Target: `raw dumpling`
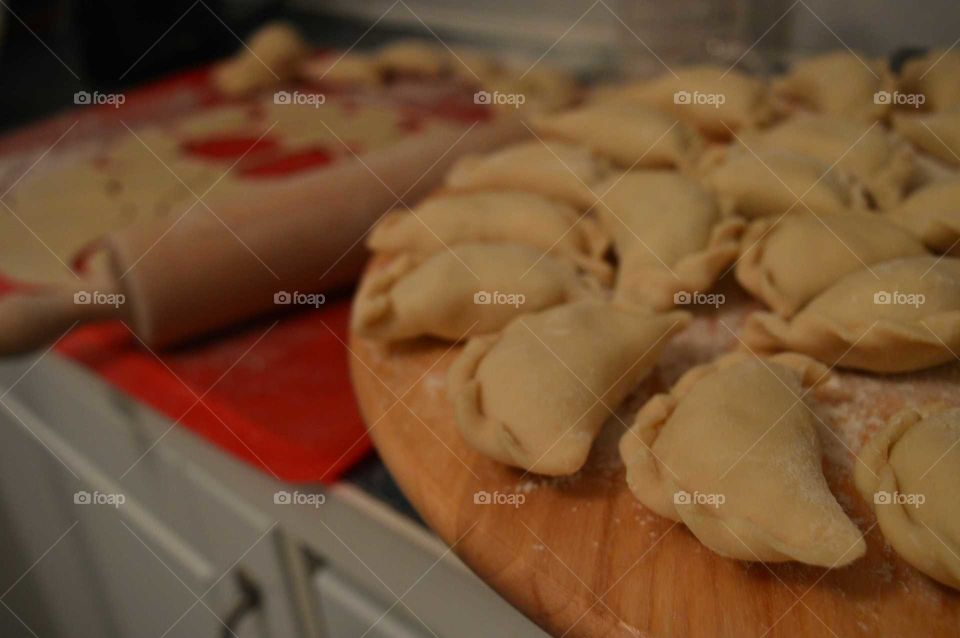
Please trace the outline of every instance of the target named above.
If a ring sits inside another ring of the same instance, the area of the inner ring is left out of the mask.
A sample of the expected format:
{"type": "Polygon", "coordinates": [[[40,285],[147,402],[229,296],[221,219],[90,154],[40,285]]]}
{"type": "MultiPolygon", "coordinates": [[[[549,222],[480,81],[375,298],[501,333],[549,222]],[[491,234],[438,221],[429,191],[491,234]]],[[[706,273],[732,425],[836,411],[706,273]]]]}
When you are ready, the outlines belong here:
{"type": "Polygon", "coordinates": [[[895,115],[893,119],[894,129],[918,149],[952,166],[960,166],[960,110],[926,115],[895,115]]]}
{"type": "Polygon", "coordinates": [[[886,261],[848,275],[814,299],[789,322],[771,313],[756,313],[747,318],[743,339],[751,348],[762,351],[787,350],[802,352],[828,364],[877,372],[904,372],[931,367],[953,360],[960,349],[960,259],[929,256],[917,256],[886,261]]]}
{"type": "Polygon", "coordinates": [[[864,555],[866,546],[859,529],[851,522],[832,494],[822,472],[820,443],[815,418],[804,400],[805,386],[814,386],[829,375],[826,367],[795,353],[779,355],[763,361],[744,353],[736,353],[688,371],[668,394],[655,395],[638,413],[633,427],[619,441],[630,490],[646,507],[665,517],[683,522],[704,545],[723,556],[748,561],[780,562],[793,560],[831,568],[846,565],[864,555]]]}
{"type": "Polygon", "coordinates": [[[682,312],[656,314],[595,300],[587,300],[516,318],[501,334],[472,339],[449,371],[448,387],[457,425],[469,445],[490,458],[540,474],[571,475],[583,466],[594,440],[607,418],[657,363],[660,352],[670,336],[686,326],[690,316],[682,312]]]}
{"type": "Polygon", "coordinates": [[[595,185],[610,173],[609,166],[596,158],[585,148],[565,143],[533,141],[514,145],[490,154],[467,156],[457,161],[447,176],[447,185],[462,190],[515,190],[536,193],[562,201],[581,208],[588,208],[596,202],[595,185]]]}
{"type": "Polygon", "coordinates": [[[786,152],[755,153],[748,149],[716,149],[705,156],[703,166],[703,182],[716,196],[723,211],[749,218],[768,216],[780,217],[786,213],[808,209],[818,213],[842,213],[853,207],[862,207],[862,198],[853,181],[841,171],[813,158],[786,152]]]}
{"type": "Polygon", "coordinates": [[[954,256],[960,256],[960,180],[950,180],[935,182],[915,192],[887,215],[889,220],[902,226],[919,238],[932,250],[954,256]]]}
{"type": "Polygon", "coordinates": [[[741,257],[736,266],[736,276],[741,285],[782,317],[790,317],[808,301],[832,285],[843,276],[873,264],[901,257],[927,254],[923,244],[907,231],[877,214],[853,211],[840,215],[817,215],[808,211],[802,211],[787,216],[780,221],[761,219],[751,224],[744,237],[741,257]]]}
{"type": "Polygon", "coordinates": [[[770,152],[778,149],[812,157],[851,175],[860,181],[880,208],[888,208],[900,201],[914,174],[914,153],[910,147],[878,125],[822,114],[800,113],[769,129],[740,134],[742,144],[756,152],[770,152]]]}
{"type": "Polygon", "coordinates": [[[787,75],[773,82],[773,94],[789,103],[798,104],[813,111],[837,115],[847,118],[870,121],[882,119],[890,107],[889,94],[895,89],[895,81],[885,63],[844,50],[824,54],[804,59],[796,63],[787,75]]]}
{"type": "Polygon", "coordinates": [[[711,195],[692,179],[667,171],[634,171],[615,179],[615,183],[608,187],[604,185],[599,190],[604,193],[597,212],[602,224],[613,239],[619,261],[615,296],[621,302],[638,304],[661,310],[671,307],[680,295],[691,295],[709,290],[719,275],[735,260],[739,250],[739,236],[743,229],[743,221],[735,217],[723,218],[711,195]]]}
{"type": "Polygon", "coordinates": [[[410,255],[402,255],[367,278],[357,295],[352,323],[354,331],[361,336],[384,341],[394,341],[427,335],[455,341],[474,335],[497,331],[518,315],[566,302],[585,295],[596,289],[589,278],[579,274],[571,262],[546,255],[537,248],[515,244],[464,244],[420,260],[410,255]]]}
{"type": "Polygon", "coordinates": [[[703,65],[677,68],[647,82],[598,91],[595,100],[646,104],[673,114],[707,136],[725,139],[730,137],[731,132],[756,126],[769,120],[772,113],[768,99],[767,85],[761,80],[737,71],[718,66],[703,65]]]}
{"type": "Polygon", "coordinates": [[[907,95],[923,95],[922,109],[936,112],[956,109],[960,107],[960,52],[954,50],[948,51],[935,50],[922,57],[909,60],[903,66],[900,73],[900,90],[907,95]]]}
{"type": "Polygon", "coordinates": [[[874,436],[860,453],[854,475],[857,487],[865,499],[873,504],[879,525],[885,538],[898,554],[914,567],[947,586],[960,590],[960,493],[956,490],[960,471],[960,408],[943,409],[923,419],[915,410],[908,410],[894,417],[885,429],[874,436]]]}
{"type": "Polygon", "coordinates": [[[449,193],[430,198],[409,212],[395,211],[384,217],[371,232],[366,245],[375,252],[402,252],[433,253],[459,244],[508,242],[527,245],[572,258],[585,267],[598,272],[608,268],[601,260],[609,241],[592,218],[581,216],[571,206],[532,193],[514,192],[449,193]]]}
{"type": "Polygon", "coordinates": [[[283,22],[271,22],[255,32],[241,50],[231,58],[215,67],[212,73],[211,80],[217,90],[229,97],[244,97],[262,90],[290,81],[298,74],[300,67],[310,52],[310,48],[293,26],[283,22]]]}
{"type": "Polygon", "coordinates": [[[534,129],[543,136],[585,145],[597,154],[608,158],[624,168],[645,167],[690,167],[702,150],[703,142],[697,133],[673,117],[655,109],[638,104],[628,104],[615,102],[589,105],[556,114],[540,116],[533,121],[534,129]]]}

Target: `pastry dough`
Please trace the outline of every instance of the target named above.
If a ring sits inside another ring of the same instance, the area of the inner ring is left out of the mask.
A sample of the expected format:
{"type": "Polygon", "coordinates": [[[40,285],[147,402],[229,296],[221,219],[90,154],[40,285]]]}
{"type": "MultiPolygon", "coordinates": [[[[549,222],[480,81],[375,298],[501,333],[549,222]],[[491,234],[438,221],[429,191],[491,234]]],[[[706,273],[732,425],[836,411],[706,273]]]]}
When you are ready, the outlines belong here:
{"type": "Polygon", "coordinates": [[[892,105],[889,96],[895,88],[895,81],[886,64],[845,50],[841,50],[807,58],[797,62],[785,76],[774,81],[772,89],[775,97],[782,99],[789,103],[795,103],[814,111],[836,115],[851,119],[871,121],[883,118],[892,105]]]}
{"type": "Polygon", "coordinates": [[[825,363],[877,372],[904,372],[931,367],[953,360],[960,349],[960,259],[919,256],[886,261],[848,275],[814,299],[788,323],[776,315],[759,312],[748,317],[742,339],[752,348],[763,351],[784,349],[806,353],[825,363]]]}
{"type": "Polygon", "coordinates": [[[952,166],[960,166],[960,110],[924,115],[895,115],[893,119],[894,129],[917,148],[952,166]]]}
{"type": "Polygon", "coordinates": [[[596,94],[595,100],[646,104],[673,114],[707,136],[724,139],[729,138],[731,132],[760,125],[768,121],[772,113],[766,84],[760,79],[721,66],[701,65],[677,68],[647,82],[602,90],[596,94]]]}
{"type": "Polygon", "coordinates": [[[635,171],[616,178],[613,185],[598,188],[604,194],[597,211],[602,224],[613,239],[619,260],[616,290],[617,299],[625,303],[635,303],[661,310],[673,306],[677,293],[690,295],[710,289],[719,275],[735,260],[739,250],[739,236],[743,229],[743,222],[734,216],[721,219],[719,210],[710,194],[692,179],[667,171],[635,171]]]}
{"type": "Polygon", "coordinates": [[[924,418],[915,410],[907,410],[894,417],[885,429],[874,436],[860,453],[854,474],[856,484],[863,497],[873,505],[879,525],[885,538],[898,554],[914,567],[947,586],[960,590],[960,498],[957,491],[957,481],[960,476],[960,408],[940,410],[924,418]]]}
{"type": "Polygon", "coordinates": [[[384,268],[369,275],[357,295],[352,323],[354,331],[361,336],[384,341],[394,341],[424,336],[455,340],[499,330],[516,316],[575,299],[596,290],[590,278],[580,275],[572,263],[545,255],[540,249],[516,244],[464,244],[420,260],[410,255],[402,255],[384,268]]]}
{"type": "Polygon", "coordinates": [[[694,130],[669,115],[649,107],[620,103],[598,103],[555,114],[541,116],[533,120],[534,129],[543,136],[585,145],[599,155],[610,159],[624,168],[645,167],[690,167],[702,151],[703,141],[694,130]]]}
{"type": "Polygon", "coordinates": [[[817,215],[808,211],[802,211],[788,216],[778,222],[770,219],[761,219],[752,223],[744,237],[741,257],[736,266],[736,277],[743,287],[782,317],[790,317],[808,301],[832,285],[843,276],[873,264],[899,257],[927,254],[923,244],[907,231],[877,214],[853,211],[842,215],[817,215]],[[816,255],[816,264],[811,264],[810,255],[816,255]]]}
{"type": "Polygon", "coordinates": [[[842,213],[854,207],[862,207],[862,195],[851,178],[841,171],[813,158],[786,152],[756,153],[749,149],[714,149],[705,156],[703,164],[703,182],[717,197],[723,211],[749,218],[768,216],[779,217],[786,213],[808,209],[818,213],[842,213]]]}
{"type": "Polygon", "coordinates": [[[215,68],[211,77],[214,86],[222,93],[230,97],[243,97],[283,83],[292,79],[298,74],[301,65],[310,52],[310,48],[293,26],[282,22],[274,22],[263,27],[253,34],[248,43],[233,57],[215,68]]]}
{"type": "Polygon", "coordinates": [[[812,157],[851,175],[859,180],[880,208],[888,208],[899,202],[914,176],[914,163],[915,155],[909,145],[888,132],[881,126],[825,114],[801,113],[765,130],[740,134],[740,142],[756,152],[768,152],[782,150],[812,157]]]}
{"type": "Polygon", "coordinates": [[[630,489],[644,505],[662,516],[683,522],[704,545],[723,556],[742,560],[776,562],[793,560],[826,567],[844,566],[864,555],[866,546],[859,530],[845,514],[828,487],[821,466],[821,449],[814,417],[803,399],[806,386],[814,385],[828,375],[825,367],[801,355],[785,354],[761,361],[745,353],[736,353],[688,371],[668,394],[655,395],[639,412],[632,428],[621,437],[620,448],[630,489]]]}
{"type": "Polygon", "coordinates": [[[448,381],[449,394],[458,428],[469,445],[483,454],[498,461],[544,475],[569,475],[582,468],[593,442],[605,420],[657,363],[661,349],[673,334],[687,325],[690,316],[681,312],[657,314],[590,299],[517,318],[501,334],[472,339],[451,368],[448,381]]]}
{"type": "Polygon", "coordinates": [[[609,269],[601,260],[609,241],[592,218],[581,216],[571,206],[531,193],[506,191],[502,192],[456,193],[431,197],[410,212],[393,212],[384,217],[368,237],[367,245],[371,250],[379,252],[408,252],[431,253],[465,243],[510,242],[533,246],[544,252],[549,251],[572,258],[596,271],[609,269]]]}
{"type": "Polygon", "coordinates": [[[457,161],[447,176],[447,184],[451,187],[463,190],[516,190],[541,194],[583,208],[590,208],[596,201],[595,185],[612,172],[606,163],[596,158],[586,148],[559,142],[544,142],[534,140],[511,146],[491,154],[466,156],[457,161]]]}
{"type": "Polygon", "coordinates": [[[889,220],[902,226],[918,237],[932,250],[954,256],[960,256],[960,179],[953,179],[933,183],[915,192],[887,215],[889,220]]]}
{"type": "Polygon", "coordinates": [[[903,65],[900,74],[900,91],[909,94],[920,94],[924,95],[923,109],[936,112],[960,108],[960,51],[952,50],[945,52],[941,50],[935,50],[922,57],[909,60],[903,65]]]}

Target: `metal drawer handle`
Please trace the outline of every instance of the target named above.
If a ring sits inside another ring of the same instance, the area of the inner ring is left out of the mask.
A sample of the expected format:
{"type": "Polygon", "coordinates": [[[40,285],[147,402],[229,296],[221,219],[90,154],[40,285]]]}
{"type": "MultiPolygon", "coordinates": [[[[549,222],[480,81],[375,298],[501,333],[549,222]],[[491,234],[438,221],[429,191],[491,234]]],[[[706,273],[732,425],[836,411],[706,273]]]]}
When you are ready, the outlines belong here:
{"type": "Polygon", "coordinates": [[[241,595],[240,599],[224,620],[221,634],[222,638],[234,638],[240,623],[247,614],[259,608],[261,601],[261,592],[248,575],[244,571],[238,570],[236,579],[241,595]]]}

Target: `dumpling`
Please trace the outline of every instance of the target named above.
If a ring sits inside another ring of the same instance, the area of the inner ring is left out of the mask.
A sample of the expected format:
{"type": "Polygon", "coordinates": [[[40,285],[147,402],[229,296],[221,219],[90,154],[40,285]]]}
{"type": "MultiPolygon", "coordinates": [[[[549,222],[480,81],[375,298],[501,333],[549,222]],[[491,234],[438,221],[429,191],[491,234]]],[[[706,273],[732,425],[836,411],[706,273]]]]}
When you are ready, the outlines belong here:
{"type": "Polygon", "coordinates": [[[771,313],[756,313],[748,317],[742,338],[747,345],[758,351],[792,350],[810,355],[827,364],[876,372],[903,372],[927,368],[954,360],[954,352],[960,352],[960,259],[928,256],[902,258],[876,264],[846,276],[815,298],[788,322],[771,313]]]}
{"type": "Polygon", "coordinates": [[[514,190],[536,193],[562,201],[581,208],[588,208],[595,203],[596,197],[594,190],[596,184],[607,176],[611,170],[607,164],[593,156],[587,148],[559,142],[544,142],[535,140],[511,146],[491,154],[466,156],[457,161],[447,176],[446,182],[448,186],[462,190],[514,190]]]}
{"type": "Polygon", "coordinates": [[[743,222],[737,217],[722,217],[711,195],[692,179],[667,171],[634,171],[615,179],[615,183],[598,189],[604,193],[596,210],[601,223],[613,239],[619,261],[615,295],[618,301],[643,305],[660,310],[673,306],[678,295],[704,292],[710,289],[720,274],[736,259],[743,222]]]}
{"type": "Polygon", "coordinates": [[[646,507],[667,518],[680,521],[708,548],[726,557],[750,561],[779,562],[793,560],[826,567],[844,566],[863,556],[867,547],[858,528],[851,522],[831,492],[823,474],[816,421],[804,399],[805,386],[813,386],[829,375],[825,367],[803,356],[792,354],[778,355],[763,361],[744,353],[736,353],[688,371],[667,394],[656,395],[639,411],[633,426],[619,441],[630,490],[646,507]]]}
{"type": "Polygon", "coordinates": [[[450,70],[451,57],[446,49],[438,43],[414,39],[402,39],[390,43],[382,47],[376,52],[375,57],[378,66],[383,73],[415,76],[436,77],[450,70]]]}
{"type": "Polygon", "coordinates": [[[786,213],[808,209],[818,213],[841,213],[855,207],[862,207],[862,196],[852,179],[841,171],[813,158],[786,152],[757,153],[747,149],[715,149],[704,156],[702,181],[716,196],[723,211],[751,218],[770,216],[779,217],[786,213]]]}
{"type": "Polygon", "coordinates": [[[790,317],[808,301],[832,285],[843,276],[876,263],[900,257],[927,254],[923,244],[904,229],[874,213],[852,211],[842,215],[817,215],[807,210],[786,216],[778,222],[770,219],[757,220],[749,226],[742,243],[742,255],[735,268],[736,277],[742,286],[782,317],[790,317]]]}
{"type": "Polygon", "coordinates": [[[258,30],[249,38],[249,43],[236,54],[213,70],[211,80],[217,90],[229,97],[243,97],[291,80],[298,74],[300,67],[310,52],[310,48],[293,26],[283,22],[271,22],[258,30]]]}
{"type": "Polygon", "coordinates": [[[934,50],[924,56],[906,61],[900,72],[900,91],[908,94],[924,96],[922,108],[936,112],[960,108],[960,52],[953,50],[948,51],[934,50]]]}
{"type": "Polygon", "coordinates": [[[914,163],[915,155],[909,146],[879,126],[826,114],[800,113],[768,129],[744,133],[739,136],[741,143],[756,152],[787,151],[812,157],[849,174],[858,179],[880,208],[888,208],[899,202],[914,176],[914,163]]]}
{"type": "Polygon", "coordinates": [[[499,192],[455,193],[431,197],[409,212],[394,211],[385,216],[370,233],[366,244],[372,251],[432,253],[460,244],[509,242],[527,245],[572,258],[585,267],[598,272],[609,269],[601,260],[609,242],[607,237],[592,218],[579,215],[575,209],[563,203],[530,193],[508,191],[499,192]]]}
{"type": "Polygon", "coordinates": [[[768,99],[767,85],[760,79],[721,66],[701,65],[677,68],[647,82],[601,90],[595,96],[594,100],[646,104],[672,114],[709,137],[727,139],[735,131],[756,126],[768,121],[772,113],[768,99]]]}
{"type": "Polygon", "coordinates": [[[952,179],[933,183],[913,193],[896,208],[886,215],[889,220],[903,227],[916,236],[932,250],[954,256],[960,256],[960,180],[952,179]]]}
{"type": "Polygon", "coordinates": [[[624,168],[645,167],[690,167],[703,149],[703,141],[693,129],[662,112],[639,104],[609,103],[598,103],[555,114],[543,115],[533,120],[533,128],[542,136],[585,145],[599,155],[608,158],[624,168]]]}
{"type": "Polygon", "coordinates": [[[883,92],[890,93],[895,89],[895,80],[884,62],[867,58],[849,51],[841,50],[807,58],[797,62],[785,76],[774,81],[772,87],[774,96],[791,104],[797,104],[810,110],[859,120],[872,121],[883,118],[890,107],[890,101],[883,98],[883,92]]]}
{"type": "Polygon", "coordinates": [[[579,95],[579,86],[573,77],[563,70],[540,63],[525,71],[514,68],[501,67],[485,72],[478,73],[481,79],[481,87],[492,94],[497,92],[511,96],[524,96],[522,105],[516,102],[501,104],[495,101],[492,106],[515,113],[519,105],[521,113],[533,113],[550,111],[569,105],[579,95]]]}
{"type": "Polygon", "coordinates": [[[581,468],[604,421],[654,367],[669,337],[686,326],[690,315],[680,312],[657,314],[595,300],[587,300],[516,318],[501,334],[472,339],[449,370],[448,389],[459,431],[470,446],[494,460],[541,474],[568,476],[581,468]]]}
{"type": "Polygon", "coordinates": [[[957,486],[960,475],[960,408],[940,410],[924,418],[915,410],[907,410],[894,417],[884,430],[875,435],[860,452],[854,475],[857,487],[865,499],[873,505],[882,534],[896,552],[913,566],[943,584],[960,590],[960,499],[957,486]]]}
{"type": "Polygon", "coordinates": [[[474,335],[497,331],[518,315],[577,299],[597,290],[592,279],[579,273],[571,262],[546,255],[537,248],[515,244],[463,244],[421,260],[409,255],[402,255],[380,270],[367,277],[356,298],[352,323],[354,332],[363,337],[384,341],[394,341],[423,336],[432,336],[455,341],[474,335]]]}
{"type": "Polygon", "coordinates": [[[895,115],[893,119],[894,129],[918,149],[952,166],[960,166],[960,111],[945,112],[922,115],[895,115]]]}

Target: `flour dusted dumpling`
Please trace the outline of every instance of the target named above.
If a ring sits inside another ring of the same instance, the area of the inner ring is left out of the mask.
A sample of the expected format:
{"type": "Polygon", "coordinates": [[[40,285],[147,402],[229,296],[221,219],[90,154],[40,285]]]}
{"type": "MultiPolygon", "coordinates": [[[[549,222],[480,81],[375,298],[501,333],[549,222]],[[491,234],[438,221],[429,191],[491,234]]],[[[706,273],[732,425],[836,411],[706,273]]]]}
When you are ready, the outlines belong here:
{"type": "Polygon", "coordinates": [[[673,69],[652,80],[637,84],[616,87],[599,91],[595,99],[599,101],[646,104],[673,114],[707,136],[725,139],[730,137],[731,132],[756,126],[767,121],[772,113],[769,103],[766,84],[760,79],[720,66],[701,65],[673,69]]]}
{"type": "Polygon", "coordinates": [[[881,119],[890,108],[889,94],[895,89],[895,81],[885,63],[846,50],[842,50],[806,58],[797,62],[786,75],[773,83],[773,92],[775,96],[790,103],[798,104],[812,111],[837,115],[847,118],[869,121],[881,119]]]}
{"type": "Polygon", "coordinates": [[[608,245],[608,239],[592,218],[581,216],[569,205],[531,193],[506,191],[502,192],[454,193],[431,197],[409,212],[393,212],[384,217],[372,231],[367,242],[369,249],[379,252],[406,252],[433,253],[459,244],[508,242],[528,245],[572,258],[597,272],[607,268],[600,260],[608,245]]]}
{"type": "Polygon", "coordinates": [[[908,60],[903,66],[900,72],[900,91],[908,95],[923,95],[923,102],[921,108],[935,112],[960,109],[960,51],[952,50],[948,51],[934,50],[921,57],[908,60]]]}
{"type": "Polygon", "coordinates": [[[927,368],[954,360],[954,352],[960,352],[960,259],[929,256],[914,256],[880,263],[848,275],[815,298],[788,322],[771,313],[757,313],[748,317],[742,340],[757,351],[792,350],[810,355],[825,363],[876,372],[903,372],[927,368]]]}
{"type": "Polygon", "coordinates": [[[695,131],[666,113],[639,104],[609,103],[602,102],[554,114],[537,117],[533,121],[534,129],[542,136],[581,144],[625,168],[642,167],[690,167],[702,151],[703,141],[695,131]]]}
{"type": "Polygon", "coordinates": [[[583,208],[587,208],[595,204],[596,196],[594,190],[597,183],[609,174],[610,168],[606,163],[596,158],[586,148],[559,142],[542,143],[539,139],[511,146],[491,154],[467,156],[458,160],[447,176],[447,184],[451,187],[463,190],[516,190],[536,193],[583,208]]]}
{"type": "Polygon", "coordinates": [[[687,325],[690,316],[682,312],[657,314],[595,300],[587,300],[516,318],[501,334],[472,339],[449,371],[448,390],[457,425],[466,442],[484,455],[503,463],[545,475],[568,475],[580,470],[603,423],[641,380],[651,373],[668,338],[687,325]]]}
{"type": "Polygon", "coordinates": [[[667,518],[683,522],[704,545],[723,556],[748,561],[780,562],[792,560],[827,567],[844,566],[865,554],[866,546],[859,529],[851,522],[831,492],[822,472],[820,443],[814,417],[804,398],[805,386],[815,385],[828,375],[827,368],[801,355],[785,354],[762,360],[737,352],[686,372],[669,393],[655,396],[639,411],[633,426],[619,441],[630,490],[646,507],[667,518]]]}
{"type": "Polygon", "coordinates": [[[702,181],[716,196],[724,212],[733,213],[749,218],[769,216],[779,217],[786,213],[808,209],[818,213],[842,213],[854,207],[862,207],[861,194],[852,180],[841,171],[811,157],[780,151],[756,153],[749,149],[716,149],[705,156],[702,181]]]}
{"type": "Polygon", "coordinates": [[[741,258],[736,265],[736,278],[743,287],[782,317],[790,317],[808,301],[832,285],[843,276],[876,263],[900,257],[927,254],[923,244],[906,230],[876,214],[853,211],[840,215],[817,215],[807,210],[786,216],[783,220],[760,219],[752,223],[743,238],[741,258]]]}
{"type": "Polygon", "coordinates": [[[922,115],[894,115],[893,122],[895,130],[905,138],[918,149],[952,166],[960,166],[960,111],[945,112],[922,115]]]}
{"type": "Polygon", "coordinates": [[[605,194],[596,210],[602,224],[613,239],[619,261],[615,296],[621,302],[638,304],[661,310],[673,306],[678,294],[692,294],[710,289],[719,275],[736,259],[743,222],[735,217],[722,218],[712,196],[694,180],[669,171],[633,171],[598,189],[605,194]]]}
{"type": "Polygon", "coordinates": [[[865,499],[873,505],[879,525],[887,542],[910,564],[936,580],[952,588],[960,589],[960,493],[956,490],[960,474],[960,408],[938,410],[925,418],[913,410],[907,410],[894,417],[885,429],[874,436],[860,453],[854,475],[857,487],[865,499]]]}
{"type": "Polygon", "coordinates": [[[880,208],[887,208],[899,202],[914,175],[914,153],[907,144],[878,125],[825,114],[800,113],[768,129],[740,134],[740,142],[756,152],[787,151],[811,157],[852,175],[860,181],[880,208]]]}
{"type": "Polygon", "coordinates": [[[960,178],[935,182],[913,193],[896,208],[888,213],[887,219],[903,227],[916,236],[931,249],[937,252],[960,257],[960,178]]]}
{"type": "Polygon", "coordinates": [[[516,316],[579,298],[596,290],[593,279],[579,274],[573,263],[545,255],[540,249],[516,244],[465,244],[435,254],[422,260],[410,255],[403,255],[367,277],[356,298],[352,323],[354,331],[361,336],[384,341],[394,341],[422,336],[431,336],[455,340],[499,330],[516,316]]]}

